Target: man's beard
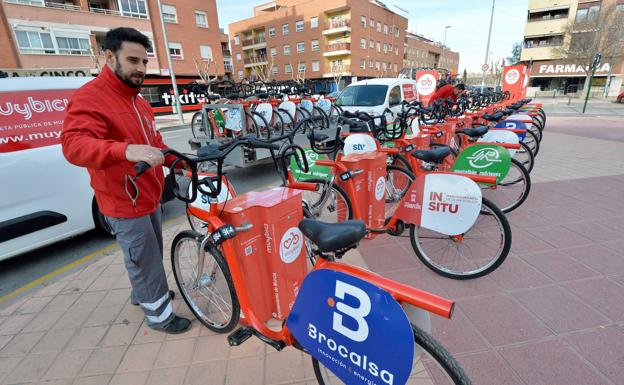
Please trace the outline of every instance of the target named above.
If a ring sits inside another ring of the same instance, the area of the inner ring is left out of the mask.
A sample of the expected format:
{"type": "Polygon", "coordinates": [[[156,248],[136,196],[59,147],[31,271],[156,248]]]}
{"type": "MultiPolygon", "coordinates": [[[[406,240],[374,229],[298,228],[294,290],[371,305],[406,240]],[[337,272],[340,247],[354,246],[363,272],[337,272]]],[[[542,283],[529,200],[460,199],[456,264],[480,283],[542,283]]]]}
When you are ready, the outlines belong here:
{"type": "Polygon", "coordinates": [[[141,88],[145,75],[139,72],[133,72],[129,74],[124,74],[118,60],[117,59],[115,66],[115,70],[114,72],[119,79],[129,86],[133,88],[141,88]],[[133,80],[131,76],[136,76],[140,77],[140,80],[133,80]]]}

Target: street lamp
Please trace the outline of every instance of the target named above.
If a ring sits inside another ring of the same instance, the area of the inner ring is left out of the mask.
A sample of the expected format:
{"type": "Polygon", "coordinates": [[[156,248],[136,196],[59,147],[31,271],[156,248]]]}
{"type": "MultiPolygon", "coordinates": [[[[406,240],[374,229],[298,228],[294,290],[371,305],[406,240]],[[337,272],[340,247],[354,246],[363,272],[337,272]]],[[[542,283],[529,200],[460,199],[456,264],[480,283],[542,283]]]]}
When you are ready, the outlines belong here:
{"type": "Polygon", "coordinates": [[[441,62],[440,64],[442,64],[444,57],[445,50],[446,46],[446,42],[447,30],[452,27],[450,25],[446,25],[444,31],[444,40],[442,49],[441,62]]]}

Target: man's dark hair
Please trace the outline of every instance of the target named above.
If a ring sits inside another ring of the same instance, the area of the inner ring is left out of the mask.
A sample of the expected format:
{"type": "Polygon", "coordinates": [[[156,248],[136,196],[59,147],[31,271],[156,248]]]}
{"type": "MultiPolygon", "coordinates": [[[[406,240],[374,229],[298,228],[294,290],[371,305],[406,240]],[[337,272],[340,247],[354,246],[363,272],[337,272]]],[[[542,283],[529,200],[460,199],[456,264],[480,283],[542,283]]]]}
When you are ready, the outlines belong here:
{"type": "Polygon", "coordinates": [[[140,44],[147,49],[151,48],[149,38],[134,28],[120,27],[108,31],[105,37],[104,48],[110,50],[115,53],[117,53],[121,47],[123,42],[131,42],[140,44]]]}
{"type": "Polygon", "coordinates": [[[455,89],[456,88],[463,91],[466,89],[465,84],[461,83],[459,83],[455,85],[455,89]]]}

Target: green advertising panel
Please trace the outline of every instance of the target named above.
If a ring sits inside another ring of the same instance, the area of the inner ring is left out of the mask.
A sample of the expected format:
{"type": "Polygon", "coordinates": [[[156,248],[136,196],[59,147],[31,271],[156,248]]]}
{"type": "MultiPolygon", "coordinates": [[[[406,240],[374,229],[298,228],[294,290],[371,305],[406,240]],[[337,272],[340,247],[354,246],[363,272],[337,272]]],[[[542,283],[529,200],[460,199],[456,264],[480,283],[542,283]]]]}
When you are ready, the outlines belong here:
{"type": "Polygon", "coordinates": [[[459,154],[451,170],[451,171],[460,173],[490,176],[495,176],[497,183],[501,183],[508,173],[511,166],[511,158],[508,150],[500,146],[489,144],[476,144],[468,147],[459,154]]]}
{"type": "Polygon", "coordinates": [[[309,168],[309,172],[307,173],[303,172],[298,166],[296,161],[294,157],[291,157],[291,163],[290,165],[293,175],[297,181],[304,181],[312,179],[322,179],[326,180],[330,178],[331,172],[330,168],[326,166],[320,166],[316,165],[316,160],[323,160],[327,159],[327,156],[323,154],[318,154],[310,148],[304,148],[305,154],[308,162],[309,168]]]}

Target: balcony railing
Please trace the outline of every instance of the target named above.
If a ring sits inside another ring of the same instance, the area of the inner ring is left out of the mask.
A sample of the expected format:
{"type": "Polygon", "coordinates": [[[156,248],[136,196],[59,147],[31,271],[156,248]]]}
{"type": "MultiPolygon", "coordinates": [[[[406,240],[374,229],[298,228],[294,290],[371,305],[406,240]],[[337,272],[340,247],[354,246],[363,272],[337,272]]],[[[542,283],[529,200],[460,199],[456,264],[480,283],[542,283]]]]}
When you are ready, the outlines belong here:
{"type": "Polygon", "coordinates": [[[266,43],[266,39],[263,37],[256,37],[258,38],[247,39],[242,41],[242,45],[243,47],[248,46],[264,43],[266,43]]]}
{"type": "Polygon", "coordinates": [[[78,5],[63,3],[59,3],[45,1],[45,7],[60,9],[75,11],[80,11],[81,7],[78,5]]]}
{"type": "Polygon", "coordinates": [[[222,55],[225,57],[231,57],[232,55],[231,56],[231,51],[229,50],[222,50],[222,55]]]}
{"type": "Polygon", "coordinates": [[[224,64],[224,68],[225,72],[232,72],[233,70],[233,66],[231,64],[225,63],[224,64]]]}
{"type": "Polygon", "coordinates": [[[332,20],[330,21],[328,27],[325,29],[334,29],[346,27],[350,27],[350,19],[338,19],[336,20],[332,20]]]}
{"type": "Polygon", "coordinates": [[[339,43],[335,44],[325,45],[325,51],[328,52],[343,51],[345,50],[350,51],[351,43],[339,43]]]}
{"type": "Polygon", "coordinates": [[[120,12],[116,10],[102,8],[94,7],[90,7],[89,11],[92,13],[102,14],[116,16],[121,16],[121,12],[120,12]]]}
{"type": "Polygon", "coordinates": [[[330,65],[329,68],[329,73],[337,73],[335,74],[344,73],[348,73],[351,71],[350,66],[351,65],[330,65]]]}
{"type": "Polygon", "coordinates": [[[245,65],[250,64],[251,64],[267,62],[267,57],[265,56],[254,56],[256,57],[252,57],[246,58],[243,60],[245,65]]]}

